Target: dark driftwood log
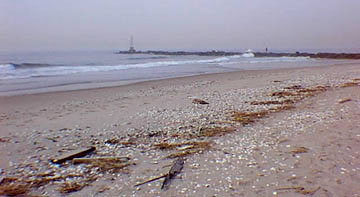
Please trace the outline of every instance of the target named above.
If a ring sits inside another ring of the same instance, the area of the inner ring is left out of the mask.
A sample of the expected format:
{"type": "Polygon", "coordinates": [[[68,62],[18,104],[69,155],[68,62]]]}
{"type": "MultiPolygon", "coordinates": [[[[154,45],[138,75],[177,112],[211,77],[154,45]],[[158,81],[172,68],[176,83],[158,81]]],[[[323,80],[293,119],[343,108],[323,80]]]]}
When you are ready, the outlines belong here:
{"type": "Polygon", "coordinates": [[[52,162],[58,164],[60,164],[68,160],[72,160],[71,159],[85,156],[90,153],[96,150],[96,148],[94,147],[87,147],[89,148],[85,148],[77,150],[68,154],[62,156],[56,159],[53,159],[52,162]]]}
{"type": "Polygon", "coordinates": [[[161,189],[164,189],[166,185],[167,186],[170,183],[171,179],[175,177],[176,175],[180,173],[183,168],[185,159],[184,158],[180,158],[176,160],[170,169],[161,187],[161,189]]]}
{"type": "Polygon", "coordinates": [[[183,158],[178,158],[174,163],[167,174],[161,175],[157,177],[151,179],[137,184],[133,186],[135,187],[148,183],[149,183],[162,178],[165,178],[164,182],[162,184],[161,189],[164,189],[166,185],[167,185],[170,183],[171,179],[175,177],[176,175],[180,173],[183,168],[184,163],[185,159],[183,158]]]}

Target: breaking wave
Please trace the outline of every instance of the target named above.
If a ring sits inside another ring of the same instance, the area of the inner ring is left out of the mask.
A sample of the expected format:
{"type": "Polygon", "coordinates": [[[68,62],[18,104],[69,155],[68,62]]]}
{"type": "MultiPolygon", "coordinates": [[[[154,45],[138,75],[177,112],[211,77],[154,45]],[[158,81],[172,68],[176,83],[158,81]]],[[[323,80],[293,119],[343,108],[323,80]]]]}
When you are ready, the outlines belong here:
{"type": "Polygon", "coordinates": [[[169,57],[165,56],[153,56],[151,57],[130,57],[126,59],[131,60],[145,60],[160,59],[165,59],[169,57]]]}
{"type": "MultiPolygon", "coordinates": [[[[187,65],[212,64],[221,65],[230,64],[253,63],[257,63],[293,61],[303,61],[309,59],[306,57],[291,57],[269,58],[261,58],[245,57],[242,55],[233,55],[235,56],[219,57],[210,59],[194,60],[161,61],[144,63],[130,64],[108,65],[92,65],[92,64],[73,66],[67,65],[45,64],[28,63],[16,64],[10,63],[4,64],[0,64],[0,79],[10,79],[27,78],[36,77],[55,76],[72,74],[90,72],[112,71],[128,69],[147,68],[168,66],[187,65]]],[[[160,56],[152,58],[155,59],[160,58],[160,56]]]]}

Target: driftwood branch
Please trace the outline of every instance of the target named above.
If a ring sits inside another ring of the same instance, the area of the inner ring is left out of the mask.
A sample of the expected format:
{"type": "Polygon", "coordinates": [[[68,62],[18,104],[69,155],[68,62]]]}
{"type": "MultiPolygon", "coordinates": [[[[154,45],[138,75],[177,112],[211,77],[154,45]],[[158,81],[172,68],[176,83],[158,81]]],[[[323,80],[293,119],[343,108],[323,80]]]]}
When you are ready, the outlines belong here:
{"type": "Polygon", "coordinates": [[[70,160],[74,158],[82,157],[96,150],[96,148],[94,147],[89,147],[87,148],[81,149],[62,156],[56,159],[53,159],[52,162],[58,164],[60,164],[68,160],[70,160]]]}
{"type": "Polygon", "coordinates": [[[95,157],[93,158],[76,158],[72,159],[73,164],[90,164],[94,162],[120,162],[122,163],[127,162],[131,159],[128,157],[95,157]]]}
{"type": "Polygon", "coordinates": [[[176,175],[180,173],[183,168],[184,163],[185,159],[183,158],[178,158],[173,164],[168,173],[159,176],[143,182],[139,183],[133,186],[135,187],[148,183],[149,183],[162,178],[166,178],[165,179],[162,184],[161,189],[164,189],[176,175]]]}

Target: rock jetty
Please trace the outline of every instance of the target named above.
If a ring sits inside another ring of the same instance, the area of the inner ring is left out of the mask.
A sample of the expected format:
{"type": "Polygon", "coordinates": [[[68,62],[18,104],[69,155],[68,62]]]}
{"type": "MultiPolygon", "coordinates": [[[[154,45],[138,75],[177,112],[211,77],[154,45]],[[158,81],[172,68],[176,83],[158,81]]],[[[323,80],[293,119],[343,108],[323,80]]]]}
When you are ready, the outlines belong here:
{"type": "MultiPolygon", "coordinates": [[[[338,59],[360,59],[360,53],[309,53],[305,52],[285,53],[274,53],[270,52],[268,53],[262,52],[254,52],[255,57],[285,57],[283,56],[290,57],[304,57],[317,58],[338,59]]],[[[212,50],[212,51],[195,52],[179,51],[158,51],[151,50],[147,51],[134,51],[136,52],[128,51],[119,51],[114,54],[141,54],[162,55],[183,55],[181,56],[187,55],[208,56],[226,56],[241,55],[245,53],[241,52],[229,52],[212,50]]]]}

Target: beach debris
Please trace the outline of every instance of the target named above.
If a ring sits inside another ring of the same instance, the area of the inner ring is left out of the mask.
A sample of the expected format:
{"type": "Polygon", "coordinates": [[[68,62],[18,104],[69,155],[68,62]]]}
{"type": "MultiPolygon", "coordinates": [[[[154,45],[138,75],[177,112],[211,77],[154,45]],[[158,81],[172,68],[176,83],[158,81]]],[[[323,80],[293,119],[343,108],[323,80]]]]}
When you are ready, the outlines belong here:
{"type": "MultiPolygon", "coordinates": [[[[263,118],[269,114],[272,113],[280,112],[282,111],[294,109],[296,107],[291,103],[295,103],[291,100],[286,100],[283,102],[272,102],[270,103],[275,104],[283,103],[279,106],[273,107],[266,110],[264,110],[257,112],[245,112],[233,111],[232,114],[233,120],[241,123],[244,125],[251,124],[249,123],[253,123],[257,120],[263,118]]],[[[254,104],[260,104],[260,102],[258,102],[254,104]]]]}
{"type": "Polygon", "coordinates": [[[180,158],[184,157],[198,153],[200,153],[204,150],[200,149],[192,149],[188,150],[177,152],[172,153],[166,156],[165,158],[173,159],[174,158],[180,158]]]}
{"type": "Polygon", "coordinates": [[[123,169],[128,166],[133,165],[135,165],[135,163],[129,162],[124,163],[122,162],[116,162],[100,161],[96,161],[89,164],[93,167],[97,167],[104,171],[108,171],[109,170],[114,171],[118,170],[123,169]]]}
{"type": "Polygon", "coordinates": [[[40,184],[46,182],[47,184],[47,181],[39,181],[39,179],[24,180],[20,178],[14,177],[4,177],[1,182],[0,185],[0,195],[3,196],[1,195],[9,196],[24,195],[28,193],[32,187],[38,187],[45,184],[40,184]]]}
{"type": "Polygon", "coordinates": [[[150,137],[154,137],[163,135],[164,133],[164,131],[160,130],[150,130],[152,131],[148,131],[146,135],[146,136],[150,137]]]}
{"type": "Polygon", "coordinates": [[[255,122],[256,119],[259,119],[264,117],[269,113],[268,111],[252,112],[242,112],[234,111],[232,115],[232,117],[235,119],[233,120],[242,123],[244,125],[246,125],[255,122]]]}
{"type": "Polygon", "coordinates": [[[355,81],[351,82],[347,82],[341,85],[340,87],[344,88],[345,87],[349,87],[360,86],[360,82],[356,82],[355,81]]]}
{"type": "Polygon", "coordinates": [[[70,193],[78,191],[89,185],[88,183],[83,183],[77,182],[73,181],[75,182],[66,182],[62,184],[62,186],[57,189],[59,192],[64,193],[70,193]]]}
{"type": "Polygon", "coordinates": [[[328,88],[328,86],[327,86],[320,85],[316,86],[312,88],[303,88],[295,91],[299,94],[305,94],[307,96],[314,96],[314,93],[320,93],[326,91],[328,88]]]}
{"type": "Polygon", "coordinates": [[[74,158],[82,157],[85,156],[90,153],[96,150],[96,148],[92,146],[91,147],[85,148],[78,150],[77,150],[73,152],[52,160],[53,163],[58,164],[64,163],[65,161],[70,160],[74,158]]]}
{"type": "Polygon", "coordinates": [[[97,176],[95,175],[89,175],[85,176],[80,174],[75,174],[73,175],[69,174],[71,175],[62,176],[62,179],[65,181],[57,190],[62,193],[69,193],[79,191],[83,189],[84,187],[88,186],[97,179],[97,176]],[[75,179],[73,179],[70,182],[68,178],[72,178],[74,177],[84,177],[84,178],[79,180],[75,179]]]}
{"type": "Polygon", "coordinates": [[[274,97],[275,97],[275,96],[280,98],[284,97],[295,96],[298,94],[292,92],[284,91],[277,91],[279,92],[274,92],[269,95],[274,97]]]}
{"type": "Polygon", "coordinates": [[[98,167],[103,170],[117,170],[122,169],[135,163],[130,162],[129,163],[130,159],[129,157],[98,157],[94,158],[74,158],[72,161],[73,164],[88,164],[92,166],[93,167],[98,167]]]}
{"type": "Polygon", "coordinates": [[[294,157],[296,154],[306,153],[310,150],[309,149],[305,147],[294,147],[293,150],[292,150],[289,152],[293,154],[294,157]]]}
{"type": "MultiPolygon", "coordinates": [[[[51,177],[39,177],[34,179],[30,179],[26,181],[27,184],[32,187],[38,187],[48,184],[50,182],[64,179],[67,177],[63,176],[53,176],[51,177]]],[[[78,175],[78,177],[82,176],[83,175],[78,175]]],[[[73,176],[68,177],[71,178],[73,178],[73,176]]]]}
{"type": "Polygon", "coordinates": [[[2,177],[0,184],[6,184],[14,182],[19,180],[19,178],[15,177],[2,177]]]}
{"type": "Polygon", "coordinates": [[[136,187],[149,183],[165,177],[168,175],[166,174],[162,175],[161,175],[151,179],[145,181],[137,184],[133,186],[136,187]]]}
{"type": "Polygon", "coordinates": [[[0,184],[0,195],[14,196],[17,195],[26,195],[33,188],[38,188],[47,184],[54,181],[66,181],[58,190],[63,193],[67,193],[73,191],[77,191],[88,185],[97,179],[94,175],[72,174],[64,175],[53,175],[56,173],[51,171],[52,172],[46,172],[28,176],[20,178],[14,177],[5,177],[0,184]],[[71,182],[66,182],[70,179],[76,178],[80,178],[79,183],[71,182]],[[80,184],[83,185],[81,188],[79,186],[80,184]]]}
{"type": "Polygon", "coordinates": [[[165,178],[162,184],[161,189],[165,189],[168,184],[170,184],[171,180],[171,179],[175,178],[175,176],[179,174],[183,168],[185,160],[184,158],[178,158],[178,159],[174,161],[168,173],[150,179],[142,182],[135,185],[133,186],[136,187],[155,181],[158,180],[162,178],[165,178]]]}
{"type": "Polygon", "coordinates": [[[200,99],[196,99],[196,98],[192,100],[192,103],[196,104],[200,104],[204,105],[205,104],[209,104],[209,103],[203,100],[200,99]]]}
{"type": "Polygon", "coordinates": [[[108,139],[104,142],[107,144],[117,144],[121,142],[122,141],[118,138],[110,138],[112,139],[108,139]]]}
{"type": "Polygon", "coordinates": [[[277,191],[281,191],[292,190],[296,192],[297,193],[305,195],[312,195],[316,193],[321,187],[319,186],[315,188],[311,189],[307,189],[301,186],[295,186],[293,187],[284,187],[276,189],[277,191]]]}
{"type": "Polygon", "coordinates": [[[167,177],[166,175],[165,179],[162,184],[161,189],[165,189],[170,183],[173,178],[180,173],[183,168],[185,160],[184,158],[178,158],[174,163],[167,174],[167,177]]]}
{"type": "Polygon", "coordinates": [[[182,151],[190,149],[192,149],[196,146],[192,145],[184,145],[186,146],[178,147],[177,150],[182,151]]]}
{"type": "Polygon", "coordinates": [[[6,141],[6,143],[10,142],[10,138],[6,137],[0,137],[0,143],[5,143],[6,141]]]}
{"type": "Polygon", "coordinates": [[[136,143],[136,141],[135,143],[133,139],[129,139],[128,141],[121,141],[120,144],[126,146],[127,147],[133,145],[137,144],[136,143]]]}
{"type": "Polygon", "coordinates": [[[97,192],[100,193],[102,193],[106,191],[111,189],[111,187],[110,186],[102,185],[98,188],[97,192]]]}
{"type": "Polygon", "coordinates": [[[345,99],[341,99],[337,102],[340,104],[351,101],[351,99],[349,98],[343,98],[345,99]]]}
{"type": "Polygon", "coordinates": [[[112,139],[108,139],[104,142],[107,144],[115,145],[116,144],[120,144],[126,146],[130,146],[136,144],[133,139],[128,139],[127,141],[123,141],[118,138],[110,138],[112,139]]]}
{"type": "Polygon", "coordinates": [[[313,96],[319,93],[326,91],[328,88],[328,86],[325,86],[320,85],[310,88],[304,88],[300,86],[293,86],[283,88],[289,90],[287,91],[280,91],[271,93],[270,96],[275,97],[283,98],[286,97],[294,97],[298,98],[295,100],[298,101],[303,99],[306,97],[313,96]]]}
{"type": "Polygon", "coordinates": [[[274,97],[283,98],[288,98],[284,100],[257,101],[253,101],[249,103],[252,105],[280,105],[275,107],[264,110],[257,112],[245,112],[233,111],[232,114],[233,121],[239,122],[245,125],[252,123],[259,119],[263,118],[269,114],[283,111],[288,110],[294,109],[296,107],[292,104],[302,100],[307,97],[314,96],[324,91],[328,90],[328,86],[324,86],[320,85],[310,88],[304,88],[298,84],[293,86],[285,87],[288,91],[279,91],[271,93],[270,96],[274,97]]]}
{"type": "Polygon", "coordinates": [[[174,143],[165,143],[167,142],[155,144],[154,146],[160,149],[173,149],[178,148],[183,150],[185,149],[181,147],[192,147],[186,149],[194,149],[198,148],[207,149],[211,147],[211,143],[207,141],[186,141],[188,142],[174,143]]]}
{"type": "Polygon", "coordinates": [[[212,128],[200,128],[199,130],[198,137],[207,137],[222,136],[229,133],[233,132],[236,129],[229,127],[216,127],[212,128]]]}
{"type": "Polygon", "coordinates": [[[295,85],[287,87],[286,87],[283,89],[287,89],[294,90],[302,89],[304,88],[300,85],[295,85]]]}
{"type": "Polygon", "coordinates": [[[277,140],[279,141],[278,142],[279,144],[288,142],[291,141],[287,138],[281,138],[277,140]]]}
{"type": "Polygon", "coordinates": [[[30,188],[29,186],[25,184],[18,183],[14,182],[16,183],[2,184],[0,184],[0,196],[14,196],[27,194],[30,190],[30,188]]]}
{"type": "Polygon", "coordinates": [[[93,158],[76,158],[72,159],[72,163],[75,164],[90,164],[98,162],[115,162],[122,163],[127,162],[131,159],[128,157],[97,157],[93,158]]]}
{"type": "Polygon", "coordinates": [[[207,141],[187,141],[189,142],[173,143],[161,143],[153,145],[155,146],[155,147],[163,150],[167,149],[169,150],[176,149],[179,151],[172,153],[171,153],[164,158],[174,158],[183,157],[197,153],[201,152],[202,151],[207,150],[211,148],[211,142],[207,141]]]}
{"type": "Polygon", "coordinates": [[[274,107],[269,109],[268,111],[272,113],[280,112],[283,111],[288,110],[295,109],[295,106],[291,105],[282,105],[280,106],[274,107]]]}
{"type": "Polygon", "coordinates": [[[293,100],[287,99],[286,100],[280,101],[275,100],[267,101],[253,101],[249,104],[254,105],[276,105],[289,104],[293,104],[294,102],[293,100]]]}

